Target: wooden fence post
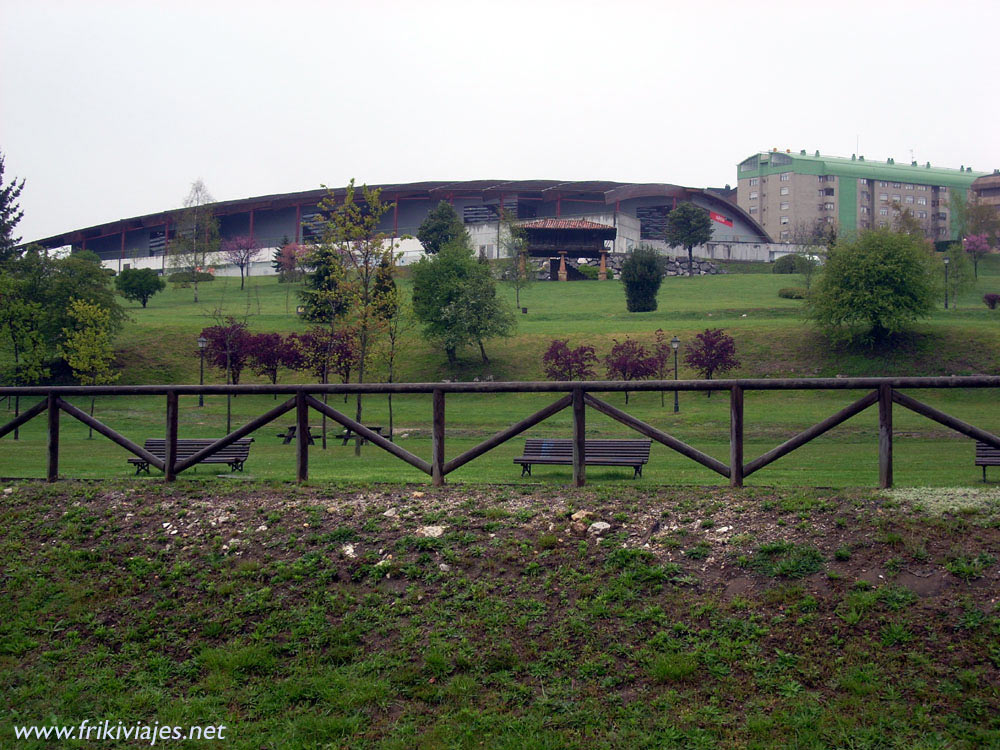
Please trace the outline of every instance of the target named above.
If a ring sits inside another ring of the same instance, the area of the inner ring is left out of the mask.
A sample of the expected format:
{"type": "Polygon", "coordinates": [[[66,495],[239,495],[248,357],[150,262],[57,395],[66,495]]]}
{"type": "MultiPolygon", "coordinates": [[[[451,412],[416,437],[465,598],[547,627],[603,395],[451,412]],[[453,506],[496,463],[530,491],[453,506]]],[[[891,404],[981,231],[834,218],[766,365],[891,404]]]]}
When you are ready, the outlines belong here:
{"type": "Polygon", "coordinates": [[[176,463],[178,424],[178,396],[177,391],[167,391],[166,418],[166,434],[164,458],[164,472],[166,482],[173,482],[176,478],[175,469],[176,463]]]}
{"type": "Polygon", "coordinates": [[[879,486],[883,489],[887,489],[893,486],[892,434],[893,430],[892,419],[892,387],[888,384],[880,384],[879,389],[879,486]]]}
{"type": "Polygon", "coordinates": [[[310,437],[309,420],[309,408],[305,391],[298,391],[295,396],[296,402],[296,450],[297,482],[301,484],[308,480],[308,449],[310,437]]]}
{"type": "Polygon", "coordinates": [[[585,443],[585,408],[584,391],[580,387],[572,390],[573,402],[573,481],[575,486],[580,487],[584,486],[586,482],[585,443]]]}
{"type": "Polygon", "coordinates": [[[47,482],[54,482],[58,479],[59,445],[59,416],[58,397],[50,391],[47,397],[48,421],[48,465],[47,482]]]}
{"type": "Polygon", "coordinates": [[[432,399],[432,484],[439,487],[445,483],[444,464],[445,400],[445,393],[440,389],[434,389],[432,399]]]}
{"type": "Polygon", "coordinates": [[[744,472],[743,460],[744,454],[743,446],[744,402],[743,388],[739,386],[733,386],[730,393],[731,407],[730,486],[736,488],[743,486],[744,472]]]}

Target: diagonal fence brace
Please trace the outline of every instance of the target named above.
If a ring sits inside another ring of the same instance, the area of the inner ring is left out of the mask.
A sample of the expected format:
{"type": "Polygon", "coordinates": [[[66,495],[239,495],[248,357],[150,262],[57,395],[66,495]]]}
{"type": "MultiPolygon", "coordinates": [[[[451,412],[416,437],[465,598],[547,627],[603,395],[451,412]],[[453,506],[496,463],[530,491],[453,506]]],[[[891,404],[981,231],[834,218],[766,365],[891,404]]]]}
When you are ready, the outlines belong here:
{"type": "Polygon", "coordinates": [[[48,400],[43,398],[40,402],[26,411],[21,413],[17,418],[0,427],[0,438],[1,438],[26,423],[46,410],[48,406],[48,400]]]}
{"type": "Polygon", "coordinates": [[[305,398],[307,404],[321,413],[326,415],[346,428],[358,434],[414,467],[428,474],[432,474],[432,467],[430,463],[393,443],[387,439],[347,416],[308,394],[305,398]]]}
{"type": "Polygon", "coordinates": [[[872,391],[860,399],[815,425],[799,433],[790,439],[745,465],[744,470],[744,477],[748,476],[769,464],[793,451],[868,408],[878,401],[878,391],[872,391]]]}
{"type": "Polygon", "coordinates": [[[58,397],[56,401],[58,407],[71,416],[135,455],[161,471],[165,469],[165,462],[145,449],[75,406],[58,397]]]}
{"type": "Polygon", "coordinates": [[[994,448],[1000,449],[1000,437],[938,410],[911,397],[897,391],[893,389],[892,400],[900,405],[969,437],[989,445],[994,448]]]}
{"type": "Polygon", "coordinates": [[[727,465],[662,431],[618,409],[610,404],[585,393],[584,397],[585,403],[596,410],[657,441],[685,456],[727,478],[731,475],[730,469],[727,465]]]}

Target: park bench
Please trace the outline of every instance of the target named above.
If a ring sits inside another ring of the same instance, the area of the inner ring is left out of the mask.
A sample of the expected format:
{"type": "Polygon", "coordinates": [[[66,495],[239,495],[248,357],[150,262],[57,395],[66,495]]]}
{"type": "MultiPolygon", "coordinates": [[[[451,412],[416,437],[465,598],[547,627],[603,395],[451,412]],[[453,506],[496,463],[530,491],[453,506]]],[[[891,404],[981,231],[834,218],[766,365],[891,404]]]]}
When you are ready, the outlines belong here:
{"type": "MultiPolygon", "coordinates": [[[[619,440],[595,440],[585,440],[584,457],[584,465],[605,466],[631,466],[634,470],[634,479],[642,476],[642,466],[648,462],[651,444],[649,439],[619,440]]],[[[573,439],[527,439],[525,443],[524,454],[513,461],[522,465],[522,476],[531,476],[531,465],[539,464],[573,465],[573,439]]]]}
{"type": "MultiPolygon", "coordinates": [[[[215,464],[228,464],[232,471],[243,471],[244,463],[247,459],[253,438],[241,438],[228,446],[203,459],[198,463],[215,464]]],[[[214,443],[216,439],[178,439],[177,443],[175,461],[181,461],[214,443]]],[[[144,448],[158,458],[165,460],[166,446],[166,439],[147,439],[144,444],[144,448]]],[[[136,475],[144,471],[148,474],[150,469],[149,463],[144,458],[134,457],[127,460],[136,467],[136,475]]]]}
{"type": "MultiPolygon", "coordinates": [[[[289,444],[296,438],[297,430],[297,425],[291,425],[285,428],[285,432],[277,434],[277,437],[283,438],[283,444],[289,444]]],[[[307,440],[309,445],[314,445],[314,436],[320,433],[321,429],[320,426],[311,425],[308,427],[307,440]]]]}
{"type": "MultiPolygon", "coordinates": [[[[351,440],[355,439],[356,434],[353,430],[345,429],[346,430],[333,436],[333,439],[339,439],[343,441],[341,445],[346,446],[351,440]]],[[[382,426],[372,426],[366,425],[365,427],[381,436],[382,434],[382,426]]],[[[362,445],[368,441],[362,436],[362,445]]]]}
{"type": "Polygon", "coordinates": [[[1000,449],[995,448],[985,443],[977,441],[976,445],[975,462],[975,466],[982,466],[983,476],[983,482],[986,482],[986,466],[1000,466],[1000,449]]]}

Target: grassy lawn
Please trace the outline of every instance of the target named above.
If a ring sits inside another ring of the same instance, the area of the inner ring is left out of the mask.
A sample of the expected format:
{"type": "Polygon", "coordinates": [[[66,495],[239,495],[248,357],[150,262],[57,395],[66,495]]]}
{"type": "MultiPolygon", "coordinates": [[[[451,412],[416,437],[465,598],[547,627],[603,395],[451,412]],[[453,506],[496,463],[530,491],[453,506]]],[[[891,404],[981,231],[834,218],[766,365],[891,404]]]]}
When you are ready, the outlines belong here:
{"type": "MultiPolygon", "coordinates": [[[[957,309],[939,310],[893,353],[859,352],[830,344],[802,320],[802,302],[777,297],[779,287],[803,283],[798,276],[746,273],[664,280],[656,313],[628,314],[619,282],[537,283],[521,297],[530,312],[519,316],[516,337],[487,343],[492,362],[485,366],[471,349],[454,369],[411,328],[400,346],[398,381],[468,380],[486,375],[505,380],[542,380],[541,356],[553,338],[568,338],[572,346],[591,343],[601,356],[626,335],[649,341],[658,327],[686,342],[705,327],[723,327],[737,340],[741,377],[970,374],[1000,372],[1000,314],[981,304],[982,293],[1000,287],[1000,255],[981,264],[979,283],[959,298],[957,309]]],[[[294,313],[299,287],[267,278],[252,278],[245,293],[232,278],[201,285],[197,305],[191,289],[169,289],[152,299],[148,308],[129,306],[130,320],[116,342],[123,383],[198,382],[198,359],[194,340],[215,314],[249,315],[251,330],[303,330],[294,313]]],[[[876,437],[873,409],[747,480],[753,484],[847,486],[873,484],[876,437]]],[[[914,485],[962,485],[976,482],[971,442],[897,407],[896,482],[914,485]]],[[[862,394],[833,392],[759,393],[747,394],[748,460],[829,415],[862,394]]],[[[723,460],[728,459],[728,398],[682,393],[680,413],[674,416],[669,392],[663,409],[657,394],[632,394],[628,411],[723,460]]],[[[464,395],[449,397],[447,456],[452,456],[552,401],[545,395],[464,395]]],[[[421,474],[375,448],[366,448],[362,462],[338,444],[324,451],[314,450],[311,471],[313,480],[420,481],[421,474]]],[[[127,477],[126,452],[102,438],[87,442],[84,427],[64,416],[62,472],[66,477],[127,477]]],[[[138,442],[164,432],[162,398],[116,398],[98,400],[95,415],[138,442]]],[[[43,477],[45,469],[44,420],[37,420],[21,430],[21,441],[0,440],[0,476],[43,477]]],[[[293,471],[293,450],[274,436],[293,420],[290,415],[257,433],[248,468],[255,478],[288,479],[293,471]]],[[[913,395],[989,430],[1000,429],[995,395],[984,392],[940,391],[913,395]]],[[[424,396],[396,397],[394,420],[401,446],[429,458],[430,399],[424,396]]],[[[722,479],[658,446],[642,481],[710,484],[722,479]]],[[[458,481],[521,481],[512,461],[523,444],[517,439],[452,475],[458,481]]],[[[225,430],[225,399],[210,399],[203,409],[186,397],[181,404],[181,437],[216,437],[225,430]]],[[[241,397],[233,400],[235,426],[261,413],[275,403],[267,398],[241,397]]],[[[628,429],[590,411],[587,433],[602,437],[628,437],[628,429]]],[[[567,436],[571,417],[565,412],[532,430],[527,436],[567,436]]],[[[366,398],[366,422],[388,425],[385,397],[366,398]]],[[[555,467],[540,468],[533,481],[564,483],[568,473],[555,467]]],[[[617,481],[624,472],[591,470],[592,481],[617,481]]],[[[279,382],[299,382],[304,374],[283,373],[279,382]]],[[[680,378],[698,377],[681,360],[680,378]]],[[[209,370],[206,382],[222,382],[221,373],[209,370]]],[[[240,382],[264,382],[247,370],[240,382]]],[[[624,407],[621,393],[607,399],[624,407]]],[[[197,473],[213,475],[211,467],[201,467],[197,473]]]]}
{"type": "Polygon", "coordinates": [[[119,481],[4,484],[0,631],[1,747],[42,748],[51,743],[13,741],[13,726],[115,722],[227,726],[226,740],[203,746],[242,748],[983,748],[1000,746],[1000,564],[1000,491],[851,491],[645,487],[622,481],[571,492],[557,486],[464,485],[440,489],[394,484],[299,488],[289,484],[182,481],[176,484],[119,481]],[[610,525],[600,536],[587,529],[596,520],[610,525]],[[570,515],[583,509],[592,514],[576,523],[570,515]]]}

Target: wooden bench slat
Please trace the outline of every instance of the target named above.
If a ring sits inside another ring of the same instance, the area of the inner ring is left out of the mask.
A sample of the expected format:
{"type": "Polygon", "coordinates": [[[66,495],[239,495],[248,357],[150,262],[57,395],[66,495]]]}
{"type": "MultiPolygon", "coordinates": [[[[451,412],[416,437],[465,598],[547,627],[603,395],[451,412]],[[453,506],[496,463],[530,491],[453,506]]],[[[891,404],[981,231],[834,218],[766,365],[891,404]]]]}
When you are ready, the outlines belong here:
{"type": "MultiPolygon", "coordinates": [[[[199,463],[214,464],[228,464],[233,471],[242,471],[244,462],[248,459],[250,446],[254,438],[240,438],[229,445],[202,459],[199,463]]],[[[216,442],[218,439],[182,439],[177,441],[176,448],[175,460],[184,460],[216,442]]],[[[166,440],[162,438],[150,438],[145,441],[144,448],[158,458],[165,459],[166,447],[166,440]]],[[[136,474],[144,471],[149,474],[149,464],[143,459],[136,457],[127,459],[127,462],[136,466],[136,474]]]]}
{"type": "MultiPolygon", "coordinates": [[[[633,468],[636,477],[641,476],[642,466],[649,461],[651,440],[630,440],[596,439],[584,441],[584,464],[603,466],[628,466],[633,468]]],[[[522,466],[522,475],[531,474],[531,464],[567,465],[573,463],[573,440],[560,438],[552,439],[528,438],[525,442],[524,453],[521,457],[515,458],[514,462],[522,466]]]]}

